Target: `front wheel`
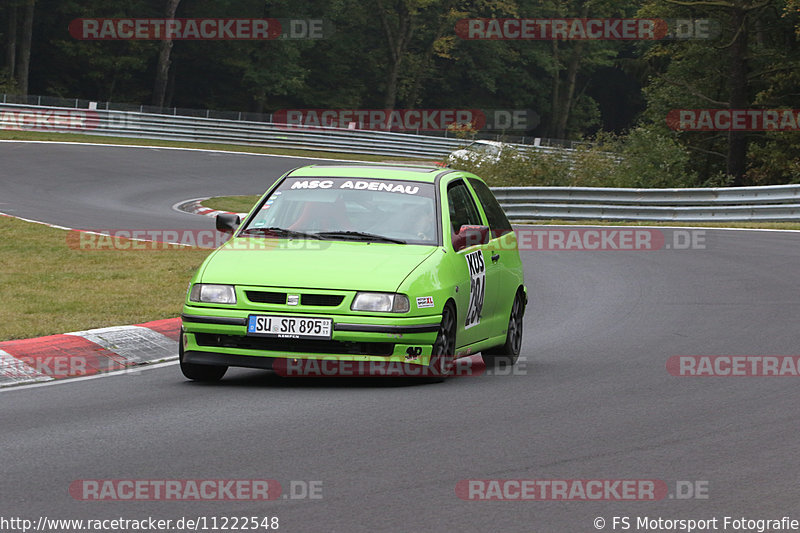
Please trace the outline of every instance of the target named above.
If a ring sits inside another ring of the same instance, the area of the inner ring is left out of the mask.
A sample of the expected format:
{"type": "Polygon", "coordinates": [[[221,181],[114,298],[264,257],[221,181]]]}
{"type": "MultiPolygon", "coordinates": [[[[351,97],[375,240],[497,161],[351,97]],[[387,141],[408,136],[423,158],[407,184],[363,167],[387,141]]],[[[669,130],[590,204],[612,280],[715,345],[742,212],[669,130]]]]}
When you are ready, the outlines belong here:
{"type": "Polygon", "coordinates": [[[221,366],[203,365],[184,362],[184,333],[181,329],[179,344],[179,359],[181,371],[185,377],[193,381],[208,382],[216,382],[222,379],[228,368],[227,366],[221,366]]]}
{"type": "Polygon", "coordinates": [[[507,366],[513,366],[517,361],[521,350],[521,346],[523,330],[523,325],[524,305],[521,292],[517,292],[512,307],[509,320],[506,341],[503,346],[487,349],[482,352],[482,356],[487,368],[497,368],[507,366]]]}
{"type": "Polygon", "coordinates": [[[451,304],[447,303],[443,309],[442,318],[432,350],[428,371],[432,378],[439,380],[444,379],[451,371],[455,359],[456,337],[456,315],[455,310],[451,304]]]}

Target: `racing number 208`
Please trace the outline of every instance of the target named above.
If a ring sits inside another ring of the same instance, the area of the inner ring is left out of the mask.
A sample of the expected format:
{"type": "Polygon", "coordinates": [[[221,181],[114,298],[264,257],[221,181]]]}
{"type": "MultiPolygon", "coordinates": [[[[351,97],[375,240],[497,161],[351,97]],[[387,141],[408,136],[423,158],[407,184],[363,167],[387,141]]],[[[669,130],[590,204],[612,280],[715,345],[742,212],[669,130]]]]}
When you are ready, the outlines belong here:
{"type": "Polygon", "coordinates": [[[479,250],[465,255],[466,260],[469,268],[470,278],[470,296],[465,325],[465,330],[479,323],[485,295],[485,264],[482,251],[479,250]]]}

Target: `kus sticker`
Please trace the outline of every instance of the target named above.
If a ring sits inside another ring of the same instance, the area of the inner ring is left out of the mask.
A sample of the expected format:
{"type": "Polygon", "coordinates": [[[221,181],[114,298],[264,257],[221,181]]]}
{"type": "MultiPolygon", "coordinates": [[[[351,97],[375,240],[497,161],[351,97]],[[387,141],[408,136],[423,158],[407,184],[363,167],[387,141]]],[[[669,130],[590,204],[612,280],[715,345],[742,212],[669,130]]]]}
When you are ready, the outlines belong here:
{"type": "Polygon", "coordinates": [[[470,298],[465,323],[465,330],[479,324],[485,295],[485,265],[482,251],[479,250],[465,255],[466,260],[469,268],[470,278],[470,298]]]}
{"type": "Polygon", "coordinates": [[[416,297],[417,308],[429,308],[434,307],[434,300],[432,296],[426,296],[424,297],[416,297]]]}

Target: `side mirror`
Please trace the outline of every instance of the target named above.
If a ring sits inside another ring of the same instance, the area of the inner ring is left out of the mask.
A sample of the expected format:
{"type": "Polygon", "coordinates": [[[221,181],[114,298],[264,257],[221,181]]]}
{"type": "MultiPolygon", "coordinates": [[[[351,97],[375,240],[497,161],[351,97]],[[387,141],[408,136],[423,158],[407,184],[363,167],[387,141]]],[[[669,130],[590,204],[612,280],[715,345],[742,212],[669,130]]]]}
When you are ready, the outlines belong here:
{"type": "Polygon", "coordinates": [[[453,237],[453,245],[455,252],[471,246],[488,244],[490,240],[490,228],[487,226],[471,225],[462,225],[457,233],[453,237]]]}
{"type": "Polygon", "coordinates": [[[223,233],[233,233],[237,229],[241,222],[240,218],[237,214],[229,213],[221,213],[216,216],[216,229],[223,233]]]}

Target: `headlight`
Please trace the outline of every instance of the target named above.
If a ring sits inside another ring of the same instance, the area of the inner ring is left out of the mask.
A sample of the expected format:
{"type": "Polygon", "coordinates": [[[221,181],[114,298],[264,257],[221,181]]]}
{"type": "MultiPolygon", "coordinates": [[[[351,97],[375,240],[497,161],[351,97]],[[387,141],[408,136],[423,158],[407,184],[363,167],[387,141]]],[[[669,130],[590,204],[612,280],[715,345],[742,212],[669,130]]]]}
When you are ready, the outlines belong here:
{"type": "Polygon", "coordinates": [[[236,298],[234,286],[230,285],[208,284],[197,283],[192,287],[189,300],[194,302],[224,304],[236,304],[236,298]]]}
{"type": "Polygon", "coordinates": [[[403,313],[408,312],[410,308],[407,296],[401,294],[385,293],[358,292],[355,297],[351,306],[351,310],[356,311],[367,311],[403,313]]]}

